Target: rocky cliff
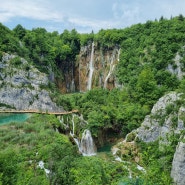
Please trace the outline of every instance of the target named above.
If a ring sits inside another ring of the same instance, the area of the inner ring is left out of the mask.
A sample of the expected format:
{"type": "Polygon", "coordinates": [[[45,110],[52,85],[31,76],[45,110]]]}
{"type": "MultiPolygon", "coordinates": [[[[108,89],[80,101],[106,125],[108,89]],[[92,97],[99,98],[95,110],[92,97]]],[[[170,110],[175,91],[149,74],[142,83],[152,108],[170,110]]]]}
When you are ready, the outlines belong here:
{"type": "Polygon", "coordinates": [[[117,84],[115,75],[114,70],[115,72],[116,65],[119,61],[120,51],[121,51],[119,47],[115,46],[114,48],[108,49],[105,50],[99,47],[96,43],[92,42],[86,46],[81,47],[81,49],[76,61],[74,61],[65,65],[61,66],[61,70],[63,71],[63,78],[64,76],[63,82],[58,83],[61,90],[61,91],[66,92],[84,92],[91,89],[92,88],[98,87],[110,89],[114,88],[117,84]]]}
{"type": "Polygon", "coordinates": [[[129,160],[135,161],[136,163],[140,162],[140,155],[138,154],[137,141],[142,141],[146,143],[155,142],[153,141],[158,141],[159,145],[158,147],[159,151],[165,151],[165,146],[169,146],[174,144],[172,138],[176,138],[179,141],[174,152],[173,160],[171,168],[171,177],[173,178],[174,184],[179,185],[185,185],[185,139],[184,132],[185,128],[184,124],[185,120],[185,109],[184,102],[185,98],[183,93],[174,92],[170,92],[159,99],[153,107],[150,114],[146,116],[140,127],[128,134],[124,140],[116,144],[112,149],[114,155],[121,160],[123,156],[129,156],[129,160]]]}
{"type": "Polygon", "coordinates": [[[126,136],[125,142],[131,141],[133,142],[136,138],[145,142],[151,142],[159,140],[159,150],[163,150],[163,146],[171,144],[170,136],[174,136],[175,135],[179,136],[179,142],[176,149],[173,159],[172,165],[171,176],[173,180],[176,185],[185,185],[185,151],[184,134],[185,126],[184,128],[185,116],[184,97],[182,93],[172,92],[161,97],[158,101],[153,107],[150,114],[146,116],[143,122],[139,128],[133,131],[126,136]]]}
{"type": "Polygon", "coordinates": [[[185,183],[185,147],[184,138],[183,141],[179,142],[175,152],[172,164],[171,176],[174,180],[174,182],[178,185],[184,185],[185,183]]]}
{"type": "Polygon", "coordinates": [[[63,108],[57,107],[55,103],[51,99],[49,95],[49,91],[46,90],[49,82],[48,78],[46,74],[39,71],[31,65],[24,59],[17,56],[8,54],[4,54],[0,63],[0,109],[2,110],[6,109],[27,110],[53,111],[64,111],[63,108]]]}
{"type": "Polygon", "coordinates": [[[180,103],[182,94],[174,92],[170,92],[172,93],[167,94],[159,99],[158,101],[153,107],[151,111],[151,114],[146,116],[143,122],[139,128],[135,131],[134,131],[139,139],[145,142],[150,142],[155,141],[160,138],[164,138],[162,139],[165,140],[166,135],[170,135],[172,133],[178,133],[181,131],[179,130],[184,130],[184,123],[182,119],[182,115],[184,114],[185,110],[185,108],[180,103]]]}

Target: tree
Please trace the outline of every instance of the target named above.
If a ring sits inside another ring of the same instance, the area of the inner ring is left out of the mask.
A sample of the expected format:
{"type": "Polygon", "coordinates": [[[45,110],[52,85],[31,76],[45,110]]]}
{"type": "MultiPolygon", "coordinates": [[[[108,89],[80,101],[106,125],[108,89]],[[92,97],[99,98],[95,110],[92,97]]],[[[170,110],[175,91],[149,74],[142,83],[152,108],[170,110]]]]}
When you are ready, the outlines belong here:
{"type": "Polygon", "coordinates": [[[26,29],[24,28],[19,24],[13,29],[14,34],[15,32],[15,36],[16,36],[20,39],[22,40],[23,38],[26,34],[26,29]]]}
{"type": "Polygon", "coordinates": [[[157,85],[157,83],[154,77],[154,75],[150,67],[145,67],[141,72],[138,77],[137,83],[136,86],[136,97],[137,97],[139,102],[143,105],[146,104],[153,105],[153,104],[159,97],[159,91],[157,85]]]}

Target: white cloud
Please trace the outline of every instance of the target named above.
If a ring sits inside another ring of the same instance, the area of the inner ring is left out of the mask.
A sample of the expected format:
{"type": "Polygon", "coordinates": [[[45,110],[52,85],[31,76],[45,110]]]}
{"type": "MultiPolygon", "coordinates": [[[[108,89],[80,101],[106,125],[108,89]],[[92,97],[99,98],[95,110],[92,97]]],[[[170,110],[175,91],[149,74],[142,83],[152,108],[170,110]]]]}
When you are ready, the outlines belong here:
{"type": "Polygon", "coordinates": [[[43,26],[47,29],[56,28],[60,30],[65,29],[72,29],[74,28],[81,32],[90,31],[94,30],[95,32],[102,28],[104,29],[111,28],[123,28],[130,25],[138,23],[142,23],[148,20],[154,20],[155,18],[159,18],[163,15],[165,17],[170,18],[171,15],[176,16],[181,13],[185,15],[185,1],[181,0],[176,0],[175,4],[173,0],[149,0],[104,0],[53,0],[2,0],[0,7],[0,22],[1,22],[12,27],[22,22],[25,24],[24,27],[34,27],[38,25],[43,26]]]}
{"type": "Polygon", "coordinates": [[[131,4],[121,1],[117,1],[112,5],[112,9],[114,20],[115,21],[117,22],[117,27],[125,27],[135,23],[139,22],[141,18],[141,11],[140,7],[137,3],[131,4]]]}
{"type": "Polygon", "coordinates": [[[102,28],[112,28],[116,26],[116,22],[114,22],[110,20],[92,20],[91,18],[91,20],[80,18],[71,18],[70,17],[69,22],[75,25],[79,25],[78,26],[80,25],[82,27],[89,27],[93,29],[95,29],[95,31],[98,30],[102,28]]]}
{"type": "Polygon", "coordinates": [[[63,17],[62,16],[62,15],[52,11],[49,7],[45,6],[48,4],[46,2],[38,1],[18,0],[20,1],[12,0],[8,0],[10,1],[5,1],[1,2],[0,17],[0,21],[3,22],[7,21],[14,17],[20,17],[33,19],[40,20],[46,20],[61,21],[63,17]]]}

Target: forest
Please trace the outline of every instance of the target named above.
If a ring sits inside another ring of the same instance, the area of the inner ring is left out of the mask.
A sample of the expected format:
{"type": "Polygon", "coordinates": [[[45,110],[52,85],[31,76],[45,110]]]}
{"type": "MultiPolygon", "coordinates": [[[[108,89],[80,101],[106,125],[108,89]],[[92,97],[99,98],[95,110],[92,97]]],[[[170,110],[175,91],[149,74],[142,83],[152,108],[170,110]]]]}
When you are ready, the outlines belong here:
{"type": "MultiPolygon", "coordinates": [[[[185,79],[183,75],[185,74],[185,17],[180,15],[169,20],[163,17],[158,20],[150,21],[150,20],[143,24],[140,23],[124,29],[115,29],[101,30],[97,33],[92,32],[88,34],[79,33],[74,29],[70,31],[65,29],[62,33],[54,32],[49,32],[43,28],[35,28],[31,30],[27,30],[19,24],[12,31],[0,23],[0,59],[6,53],[13,54],[17,56],[11,63],[16,69],[20,64],[20,58],[25,58],[30,64],[34,66],[40,71],[49,75],[54,72],[54,80],[50,81],[47,87],[42,87],[49,91],[52,99],[58,106],[62,106],[66,111],[77,110],[88,123],[83,129],[90,129],[98,150],[107,145],[113,145],[133,130],[139,128],[146,115],[151,112],[153,106],[159,98],[168,93],[174,91],[182,94],[185,90],[185,79]],[[102,88],[94,88],[86,92],[62,93],[58,85],[58,80],[64,79],[64,71],[61,66],[68,66],[77,65],[77,59],[82,47],[92,43],[95,42],[97,47],[104,51],[117,47],[121,48],[121,52],[119,61],[114,72],[117,80],[123,87],[110,89],[102,88]],[[176,56],[180,55],[180,59],[177,63],[176,56]],[[181,70],[179,75],[178,71],[179,66],[181,70]]],[[[149,143],[145,143],[141,141],[136,141],[137,155],[140,159],[139,165],[144,167],[146,172],[139,171],[134,165],[135,162],[131,153],[122,157],[122,161],[128,161],[133,173],[131,178],[129,178],[129,171],[125,167],[122,162],[115,161],[113,156],[110,152],[104,156],[99,155],[87,157],[82,156],[78,151],[78,149],[71,137],[61,125],[58,118],[52,115],[33,114],[28,120],[23,123],[12,123],[0,126],[0,185],[52,184],[55,185],[59,184],[70,185],[78,184],[87,185],[109,184],[126,185],[171,185],[173,181],[170,175],[172,161],[176,146],[179,141],[179,135],[174,135],[170,138],[171,144],[164,147],[162,151],[158,150],[159,146],[159,141],[149,143]],[[45,167],[53,173],[45,174],[44,170],[38,167],[39,161],[44,161],[45,167]]],[[[82,128],[79,126],[75,133],[82,136],[82,128]]],[[[184,105],[185,101],[179,102],[184,105]]],[[[26,69],[29,70],[29,64],[26,69]]]]}

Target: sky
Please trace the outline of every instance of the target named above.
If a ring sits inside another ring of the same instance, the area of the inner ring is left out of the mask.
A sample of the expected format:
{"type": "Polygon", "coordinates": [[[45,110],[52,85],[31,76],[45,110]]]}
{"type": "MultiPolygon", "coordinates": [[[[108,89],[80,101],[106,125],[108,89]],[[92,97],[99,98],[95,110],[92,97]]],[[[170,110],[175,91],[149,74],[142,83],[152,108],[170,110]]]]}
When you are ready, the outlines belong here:
{"type": "Polygon", "coordinates": [[[181,14],[185,16],[185,0],[0,0],[0,22],[4,25],[12,29],[16,27],[16,25],[21,24],[25,28],[30,30],[34,28],[41,27],[45,29],[50,32],[57,31],[61,34],[65,29],[69,30],[76,29],[80,33],[89,33],[93,31],[97,33],[100,29],[123,28],[128,27],[134,24],[140,23],[144,23],[148,20],[153,20],[158,19],[162,16],[168,19],[177,16],[181,14]]]}

